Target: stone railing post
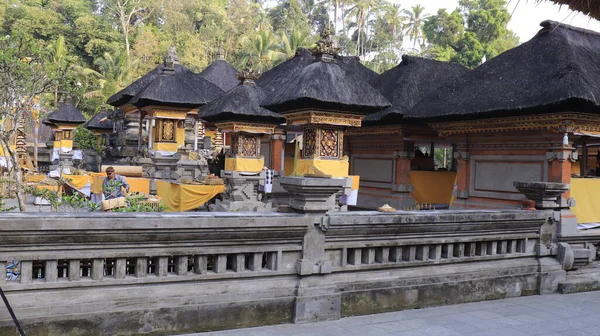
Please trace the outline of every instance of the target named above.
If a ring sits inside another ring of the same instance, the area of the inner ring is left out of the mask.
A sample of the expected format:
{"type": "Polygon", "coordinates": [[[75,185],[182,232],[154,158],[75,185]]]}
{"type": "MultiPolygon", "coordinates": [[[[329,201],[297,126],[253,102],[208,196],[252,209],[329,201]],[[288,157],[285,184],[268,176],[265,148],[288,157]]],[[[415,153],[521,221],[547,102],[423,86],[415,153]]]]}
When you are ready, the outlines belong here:
{"type": "Polygon", "coordinates": [[[350,180],[348,179],[292,177],[280,177],[281,186],[291,194],[291,208],[296,212],[310,216],[312,220],[303,239],[302,257],[297,262],[296,268],[300,277],[295,304],[295,323],[311,322],[338,319],[341,315],[341,295],[336,292],[336,287],[326,275],[332,272],[332,263],[325,253],[325,238],[328,227],[328,219],[326,212],[336,210],[336,196],[346,187],[350,180]]]}

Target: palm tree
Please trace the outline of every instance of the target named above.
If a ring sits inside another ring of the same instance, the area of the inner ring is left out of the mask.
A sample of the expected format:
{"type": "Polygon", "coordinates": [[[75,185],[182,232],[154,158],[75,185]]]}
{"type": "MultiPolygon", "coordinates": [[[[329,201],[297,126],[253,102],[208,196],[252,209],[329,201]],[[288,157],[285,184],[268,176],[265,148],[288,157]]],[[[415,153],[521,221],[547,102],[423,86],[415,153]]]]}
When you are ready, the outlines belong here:
{"type": "Polygon", "coordinates": [[[281,35],[281,39],[280,52],[284,54],[287,59],[294,56],[297,49],[302,47],[307,48],[311,47],[313,44],[310,40],[310,36],[309,32],[300,31],[295,29],[290,32],[291,33],[281,35]]]}
{"type": "Polygon", "coordinates": [[[408,22],[405,26],[406,31],[406,35],[408,35],[410,40],[413,41],[413,49],[416,49],[416,45],[417,41],[423,37],[423,26],[425,19],[429,17],[430,15],[424,13],[425,8],[419,4],[412,7],[411,6],[411,10],[404,10],[403,12],[406,16],[408,22]]]}
{"type": "Polygon", "coordinates": [[[354,0],[354,5],[346,12],[346,16],[353,17],[355,18],[354,26],[358,27],[357,28],[357,47],[356,54],[360,55],[364,53],[364,41],[361,41],[361,34],[367,35],[367,29],[369,22],[369,18],[371,15],[373,10],[379,7],[381,1],[377,0],[354,0]]]}
{"type": "Polygon", "coordinates": [[[122,89],[131,82],[131,79],[135,69],[135,61],[130,61],[126,54],[122,52],[116,52],[115,54],[105,53],[102,58],[96,59],[94,63],[98,68],[103,80],[103,92],[106,98],[107,97],[122,89]]]}
{"type": "MultiPolygon", "coordinates": [[[[49,44],[48,47],[50,50],[51,63],[53,63],[56,67],[66,61],[67,55],[67,50],[64,36],[60,35],[55,42],[49,44]]],[[[58,95],[60,83],[56,83],[54,90],[54,105],[56,106],[58,102],[58,95]]]]}
{"type": "Polygon", "coordinates": [[[246,58],[253,56],[255,57],[256,61],[254,70],[258,71],[262,73],[272,65],[274,61],[285,59],[286,55],[278,50],[279,48],[279,44],[277,40],[277,36],[269,30],[261,30],[251,37],[245,37],[243,40],[243,45],[245,45],[246,54],[246,58]]]}

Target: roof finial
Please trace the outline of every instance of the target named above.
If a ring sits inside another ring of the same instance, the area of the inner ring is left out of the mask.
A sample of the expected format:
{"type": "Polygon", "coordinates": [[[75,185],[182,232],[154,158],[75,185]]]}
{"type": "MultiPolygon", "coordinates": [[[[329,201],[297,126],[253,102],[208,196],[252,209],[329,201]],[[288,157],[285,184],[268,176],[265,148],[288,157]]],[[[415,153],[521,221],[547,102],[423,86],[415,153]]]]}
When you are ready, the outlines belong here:
{"type": "Polygon", "coordinates": [[[253,58],[252,56],[249,56],[246,65],[243,70],[239,72],[238,77],[238,78],[241,82],[241,84],[254,84],[254,81],[258,79],[260,77],[260,73],[257,71],[253,70],[254,65],[253,58]]]}
{"type": "Polygon", "coordinates": [[[311,50],[315,56],[326,62],[334,62],[334,56],[338,54],[339,48],[334,46],[334,42],[331,37],[331,33],[329,27],[325,26],[320,34],[321,38],[316,44],[316,46],[311,50]]]}
{"type": "Polygon", "coordinates": [[[225,61],[225,54],[224,50],[221,43],[220,45],[219,43],[219,47],[217,55],[217,60],[225,61]]]}
{"type": "Polygon", "coordinates": [[[174,65],[179,64],[179,60],[177,56],[175,47],[174,46],[170,46],[164,61],[165,66],[165,70],[169,70],[174,71],[176,66],[174,65]]]}

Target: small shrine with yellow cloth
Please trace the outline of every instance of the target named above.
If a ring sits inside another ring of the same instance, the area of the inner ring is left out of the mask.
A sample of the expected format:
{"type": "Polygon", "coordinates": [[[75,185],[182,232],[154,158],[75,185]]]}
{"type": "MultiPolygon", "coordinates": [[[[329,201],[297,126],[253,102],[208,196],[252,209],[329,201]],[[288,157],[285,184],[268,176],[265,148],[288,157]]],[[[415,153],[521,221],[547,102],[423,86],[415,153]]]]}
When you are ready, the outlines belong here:
{"type": "Polygon", "coordinates": [[[86,119],[80,111],[72,104],[70,99],[67,99],[67,101],[61,104],[57,110],[49,114],[42,122],[43,123],[51,128],[54,134],[54,150],[59,150],[64,153],[72,151],[73,146],[74,132],[78,125],[85,123],[86,119]]]}
{"type": "Polygon", "coordinates": [[[185,119],[188,114],[193,115],[197,114],[197,109],[223,93],[221,89],[202,78],[193,74],[190,70],[179,66],[175,49],[171,47],[165,59],[163,67],[157,70],[156,74],[145,87],[141,88],[133,98],[126,103],[136,107],[140,112],[140,135],[141,133],[141,120],[146,117],[150,120],[149,127],[148,147],[156,151],[173,153],[185,145],[185,119]]]}
{"type": "Polygon", "coordinates": [[[98,113],[84,124],[84,127],[88,129],[91,133],[95,135],[97,140],[97,147],[100,148],[103,143],[103,136],[113,133],[113,123],[109,118],[104,104],[99,113],[98,113]]]}
{"type": "Polygon", "coordinates": [[[288,125],[300,125],[303,131],[301,158],[296,158],[292,175],[297,176],[311,175],[335,177],[348,177],[349,163],[344,153],[344,132],[347,127],[361,127],[361,121],[366,114],[376,112],[390,105],[388,101],[370,85],[351,75],[338,64],[337,48],[333,46],[333,42],[328,31],[324,30],[317,45],[312,51],[316,60],[305,68],[296,76],[268,98],[262,105],[269,109],[278,112],[286,117],[288,125]]]}
{"type": "Polygon", "coordinates": [[[265,178],[264,165],[264,157],[260,155],[261,139],[266,134],[272,134],[276,126],[282,124],[285,120],[281,115],[259,106],[266,95],[262,88],[258,87],[254,82],[259,76],[252,69],[251,58],[246,68],[239,74],[240,84],[221,97],[203,107],[201,111],[200,118],[209,122],[213,122],[221,131],[231,133],[231,155],[225,159],[225,169],[220,173],[226,182],[227,188],[224,202],[217,202],[216,207],[217,211],[245,210],[258,211],[266,210],[265,204],[261,202],[258,193],[259,185],[264,185],[265,178]]]}

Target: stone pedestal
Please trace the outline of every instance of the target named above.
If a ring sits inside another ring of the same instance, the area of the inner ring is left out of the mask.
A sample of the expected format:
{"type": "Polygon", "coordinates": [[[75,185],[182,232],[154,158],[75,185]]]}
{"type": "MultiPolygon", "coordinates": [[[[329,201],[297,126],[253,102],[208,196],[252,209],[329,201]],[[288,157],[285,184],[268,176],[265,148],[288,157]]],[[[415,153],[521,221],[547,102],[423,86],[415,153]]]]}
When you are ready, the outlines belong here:
{"type": "Polygon", "coordinates": [[[195,180],[201,177],[209,174],[208,164],[205,158],[201,157],[200,156],[199,160],[184,160],[182,159],[178,161],[178,167],[177,172],[180,177],[189,178],[195,180]]]}
{"type": "Polygon", "coordinates": [[[177,172],[178,166],[178,162],[180,159],[180,155],[176,154],[172,156],[164,156],[159,153],[155,153],[155,155],[151,159],[152,163],[152,167],[148,173],[150,178],[161,179],[176,179],[180,178],[177,172]]]}
{"type": "Polygon", "coordinates": [[[339,208],[337,200],[345,188],[350,188],[352,183],[351,179],[345,178],[318,178],[296,177],[280,177],[279,181],[282,187],[291,194],[291,201],[290,206],[294,211],[302,213],[309,213],[317,214],[335,210],[339,208]]]}
{"type": "Polygon", "coordinates": [[[67,168],[72,168],[73,166],[73,162],[72,158],[73,154],[72,152],[66,153],[59,152],[59,158],[60,156],[59,164],[62,169],[69,167],[67,168]]]}
{"type": "Polygon", "coordinates": [[[271,211],[271,203],[264,203],[258,191],[259,185],[264,184],[265,176],[265,172],[253,173],[243,173],[236,171],[231,171],[223,170],[220,175],[223,178],[227,188],[225,192],[223,201],[218,200],[214,207],[214,211],[248,211],[267,212],[271,211]]]}
{"type": "Polygon", "coordinates": [[[566,199],[561,196],[568,192],[569,188],[569,184],[548,182],[521,182],[515,181],[514,185],[518,190],[536,203],[536,209],[541,210],[549,209],[553,211],[553,218],[541,228],[539,252],[541,255],[546,249],[550,253],[554,254],[565,270],[570,270],[582,267],[587,265],[594,261],[596,256],[596,249],[593,244],[585,243],[587,242],[572,244],[561,242],[561,238],[578,235],[577,222],[577,218],[570,209],[570,206],[575,206],[575,200],[572,198],[566,199]],[[551,234],[552,238],[548,237],[551,234]]]}

